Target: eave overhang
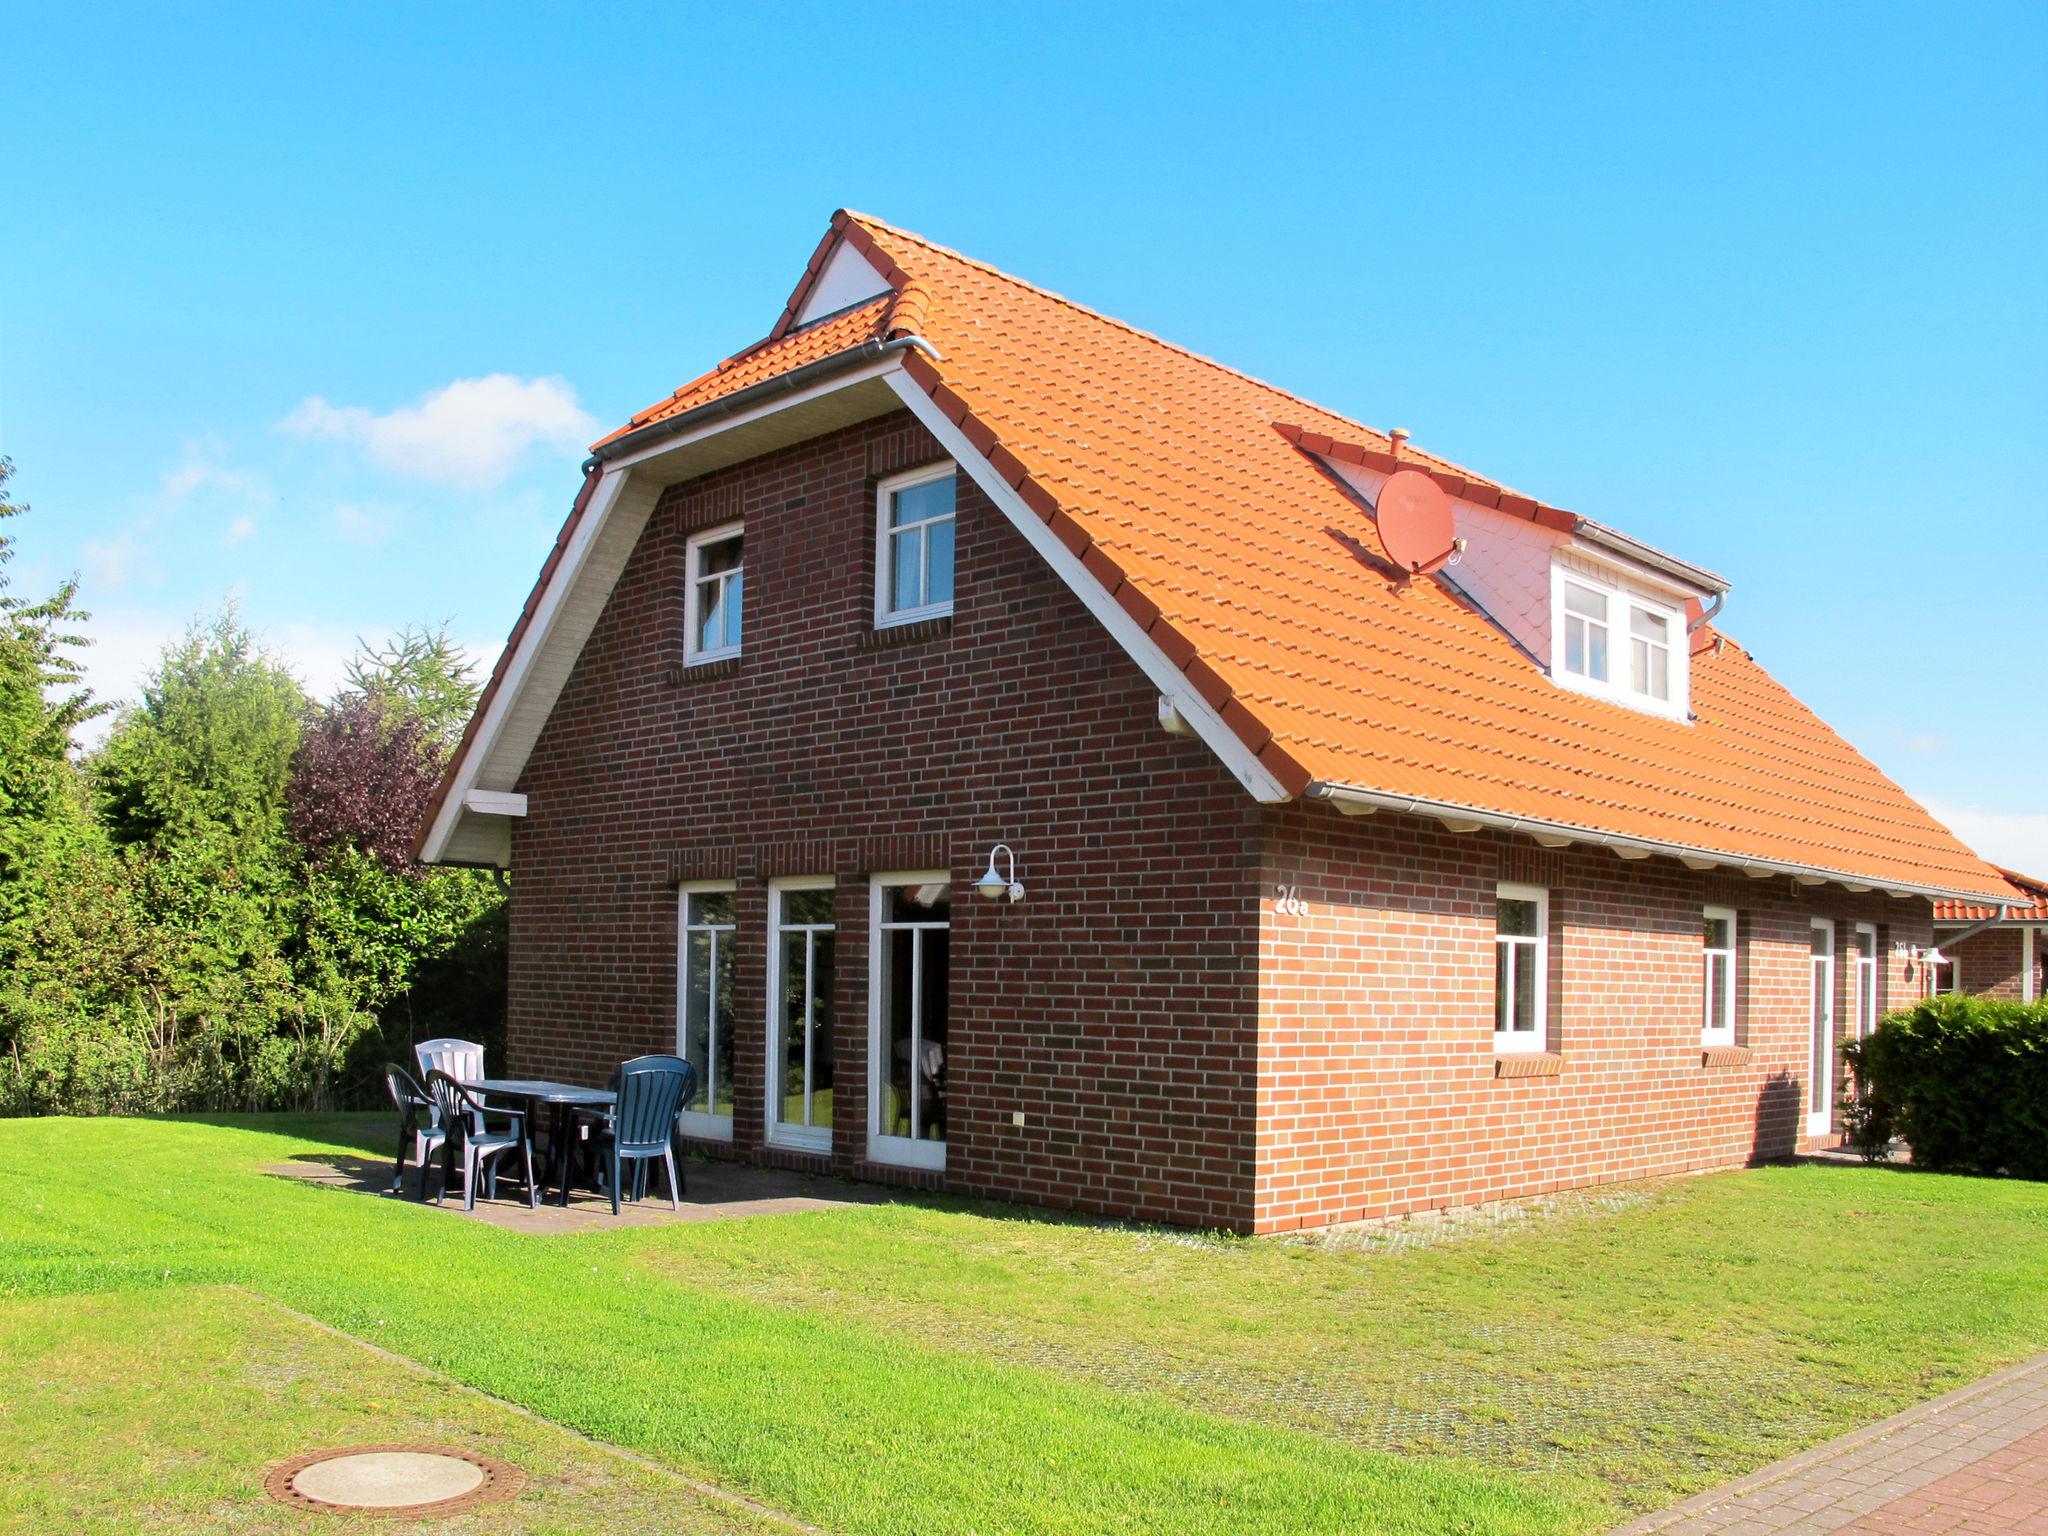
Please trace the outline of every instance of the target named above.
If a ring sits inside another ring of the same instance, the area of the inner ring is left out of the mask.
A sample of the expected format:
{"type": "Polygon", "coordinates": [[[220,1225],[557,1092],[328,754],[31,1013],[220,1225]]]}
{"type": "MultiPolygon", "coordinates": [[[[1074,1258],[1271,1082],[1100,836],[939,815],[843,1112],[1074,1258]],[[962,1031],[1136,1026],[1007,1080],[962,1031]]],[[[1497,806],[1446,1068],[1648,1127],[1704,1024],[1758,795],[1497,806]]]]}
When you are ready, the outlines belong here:
{"type": "Polygon", "coordinates": [[[1858,893],[1879,889],[1897,897],[1971,901],[1989,907],[2004,907],[1994,893],[1932,885],[1919,881],[1734,853],[1702,846],[1621,834],[1593,827],[1495,811],[1462,804],[1317,780],[1303,792],[1306,799],[1322,800],[1355,814],[1382,810],[1430,817],[1465,830],[1484,828],[1528,835],[1552,846],[1575,845],[1609,849],[1626,858],[1661,856],[1677,859],[1696,869],[1722,868],[1757,878],[1783,875],[1803,884],[1836,884],[1858,893]]]}

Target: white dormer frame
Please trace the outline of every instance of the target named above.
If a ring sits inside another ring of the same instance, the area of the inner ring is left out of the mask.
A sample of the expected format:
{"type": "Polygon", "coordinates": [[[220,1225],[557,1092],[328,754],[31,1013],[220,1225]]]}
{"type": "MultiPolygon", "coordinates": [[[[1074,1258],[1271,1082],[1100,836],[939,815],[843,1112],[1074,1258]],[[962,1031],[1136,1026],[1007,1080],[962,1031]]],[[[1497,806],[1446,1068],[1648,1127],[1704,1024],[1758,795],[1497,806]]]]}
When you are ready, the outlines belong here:
{"type": "Polygon", "coordinates": [[[1690,717],[1689,645],[1684,595],[1662,583],[1653,583],[1634,572],[1588,555],[1584,549],[1567,545],[1573,563],[1554,558],[1550,570],[1551,623],[1549,669],[1552,680],[1560,687],[1652,714],[1683,721],[1690,717]],[[1601,593],[1608,600],[1608,677],[1602,680],[1566,671],[1566,592],[1568,583],[1601,593]],[[1636,609],[1663,620],[1668,638],[1669,699],[1661,699],[1632,686],[1632,616],[1636,609]]]}

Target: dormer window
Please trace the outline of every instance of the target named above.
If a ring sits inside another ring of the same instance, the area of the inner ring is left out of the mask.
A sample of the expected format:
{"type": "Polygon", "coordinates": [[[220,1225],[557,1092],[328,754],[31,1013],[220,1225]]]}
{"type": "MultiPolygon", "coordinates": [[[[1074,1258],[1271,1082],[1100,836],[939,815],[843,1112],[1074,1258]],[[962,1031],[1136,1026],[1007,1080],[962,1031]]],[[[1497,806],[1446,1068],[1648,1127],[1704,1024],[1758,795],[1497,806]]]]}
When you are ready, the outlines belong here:
{"type": "Polygon", "coordinates": [[[1684,616],[1679,596],[1666,597],[1617,571],[1611,578],[1587,569],[1552,567],[1552,676],[1563,686],[1651,712],[1684,718],[1688,710],[1684,616]]]}
{"type": "Polygon", "coordinates": [[[1564,670],[1574,676],[1605,685],[1609,679],[1609,598],[1607,594],[1573,580],[1564,580],[1564,589],[1564,670]]]}
{"type": "Polygon", "coordinates": [[[1630,611],[1631,651],[1630,685],[1637,694],[1663,702],[1670,701],[1670,648],[1671,626],[1668,615],[1638,606],[1632,606],[1630,611]]]}

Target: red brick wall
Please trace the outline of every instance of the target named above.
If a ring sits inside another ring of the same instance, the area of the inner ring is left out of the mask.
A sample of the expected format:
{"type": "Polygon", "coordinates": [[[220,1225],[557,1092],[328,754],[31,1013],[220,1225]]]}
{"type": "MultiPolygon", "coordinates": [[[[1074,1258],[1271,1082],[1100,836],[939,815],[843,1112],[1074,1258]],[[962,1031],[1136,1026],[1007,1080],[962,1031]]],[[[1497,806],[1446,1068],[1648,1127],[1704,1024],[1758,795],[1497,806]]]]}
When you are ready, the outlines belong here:
{"type": "Polygon", "coordinates": [[[870,873],[945,866],[954,872],[947,1187],[1122,1214],[1242,1229],[1251,1218],[1257,807],[1199,743],[1160,730],[1154,689],[964,475],[959,483],[956,611],[951,621],[878,636],[871,623],[874,479],[941,456],[908,414],[881,419],[671,489],[655,511],[520,781],[530,809],[513,836],[510,1042],[513,1071],[599,1082],[623,1056],[675,1048],[676,879],[737,878],[735,1145],[752,1156],[763,1141],[766,880],[800,873],[838,876],[834,1167],[865,1173],[868,887],[870,873]],[[747,635],[739,661],[681,671],[683,544],[689,531],[745,517],[747,635]],[[997,839],[1013,845],[1028,898],[1016,905],[981,901],[970,889],[997,839]]]}
{"type": "Polygon", "coordinates": [[[1895,939],[1926,943],[1931,914],[1927,904],[1687,870],[1673,861],[1625,862],[1602,850],[1542,851],[1526,840],[1485,833],[1459,836],[1419,817],[1346,818],[1327,807],[1301,804],[1269,811],[1261,926],[1260,1089],[1256,1228],[1271,1231],[1744,1162],[1813,1145],[1803,1115],[1809,1068],[1810,917],[1837,920],[1837,1039],[1853,1027],[1853,922],[1878,925],[1879,1015],[1916,993],[1890,949],[1895,939]],[[1497,1078],[1493,1042],[1495,884],[1506,879],[1550,888],[1550,1036],[1556,1075],[1497,1078]],[[1702,1050],[1701,907],[1735,907],[1739,926],[1738,1038],[1747,1059],[1707,1064],[1702,1050]],[[1309,903],[1305,917],[1277,911],[1274,898],[1286,886],[1309,903]]]}
{"type": "Polygon", "coordinates": [[[511,1070],[597,1082],[624,1056],[675,1047],[677,880],[737,880],[735,1150],[765,1159],[764,1136],[767,880],[828,873],[839,882],[834,1145],[815,1165],[893,1178],[865,1162],[868,876],[942,866],[954,875],[947,1187],[1097,1211],[1246,1230],[1274,1230],[1746,1161],[1806,1145],[1809,915],[1838,919],[1837,1015],[1848,1027],[1853,921],[1878,924],[1886,1009],[1914,995],[1890,945],[1928,940],[1927,905],[1710,874],[1487,834],[1456,836],[1418,817],[1346,818],[1325,804],[1258,808],[1197,741],[1161,732],[1150,685],[968,480],[961,480],[954,619],[878,636],[872,625],[873,486],[877,477],[938,457],[922,428],[898,414],[672,488],[653,515],[520,781],[530,809],[513,834],[511,1070]],[[1553,1076],[1497,1078],[1492,1038],[1494,884],[1504,878],[1551,888],[1553,1076]],[[684,538],[740,516],[747,523],[747,631],[744,657],[699,670],[680,667],[684,538]],[[1701,904],[1740,911],[1742,1059],[1705,1063],[1699,1043],[1701,904]],[[997,839],[1013,844],[1028,897],[1018,905],[982,902],[969,887],[997,839]],[[1275,910],[1282,885],[1309,902],[1301,918],[1275,910]]]}
{"type": "Polygon", "coordinates": [[[2023,1001],[2025,997],[2025,966],[2023,933],[2016,929],[1991,929],[1956,943],[1936,936],[1941,951],[1955,958],[1960,967],[1959,983],[1962,990],[1968,993],[2012,1001],[2023,1001]]]}

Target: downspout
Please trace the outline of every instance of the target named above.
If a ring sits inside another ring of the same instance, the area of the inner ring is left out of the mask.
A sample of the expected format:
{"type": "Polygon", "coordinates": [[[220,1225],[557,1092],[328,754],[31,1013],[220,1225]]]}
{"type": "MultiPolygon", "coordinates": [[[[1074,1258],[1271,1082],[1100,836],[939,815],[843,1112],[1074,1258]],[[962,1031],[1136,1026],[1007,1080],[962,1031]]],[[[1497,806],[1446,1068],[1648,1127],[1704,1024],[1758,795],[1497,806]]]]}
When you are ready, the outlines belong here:
{"type": "Polygon", "coordinates": [[[1710,604],[1704,607],[1700,615],[1687,624],[1687,635],[1692,634],[1711,621],[1725,605],[1726,591],[1719,591],[1714,593],[1710,604]]]}
{"type": "MultiPolygon", "coordinates": [[[[2001,903],[1992,917],[1987,918],[1948,936],[1945,940],[1937,940],[1935,946],[1938,954],[1941,942],[1954,944],[1967,940],[2007,920],[2011,904],[2001,903]]],[[[1943,961],[1949,957],[1943,956],[1943,961]]]]}

